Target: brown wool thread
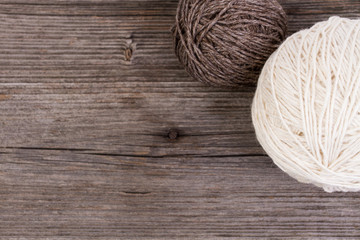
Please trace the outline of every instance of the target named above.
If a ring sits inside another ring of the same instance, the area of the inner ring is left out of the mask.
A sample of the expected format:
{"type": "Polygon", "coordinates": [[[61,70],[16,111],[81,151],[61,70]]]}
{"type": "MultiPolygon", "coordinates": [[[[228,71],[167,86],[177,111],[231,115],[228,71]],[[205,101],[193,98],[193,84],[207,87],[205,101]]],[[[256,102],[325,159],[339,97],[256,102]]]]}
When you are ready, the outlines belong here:
{"type": "Polygon", "coordinates": [[[176,55],[187,71],[192,77],[212,86],[231,87],[238,87],[244,85],[254,85],[266,60],[277,48],[284,39],[286,34],[287,24],[286,15],[280,4],[275,0],[180,0],[177,11],[176,22],[172,30],[175,50],[176,55]]]}

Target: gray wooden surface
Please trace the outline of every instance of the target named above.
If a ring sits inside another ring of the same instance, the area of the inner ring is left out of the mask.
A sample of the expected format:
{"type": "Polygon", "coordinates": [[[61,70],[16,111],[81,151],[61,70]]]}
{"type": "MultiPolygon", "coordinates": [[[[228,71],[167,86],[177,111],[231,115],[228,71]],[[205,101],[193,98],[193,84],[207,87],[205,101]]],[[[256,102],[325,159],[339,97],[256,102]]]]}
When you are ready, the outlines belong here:
{"type": "MultiPolygon", "coordinates": [[[[0,0],[0,239],[237,239],[241,237],[259,239],[273,238],[278,239],[360,239],[360,193],[326,193],[312,186],[298,183],[279,170],[266,155],[257,143],[251,123],[250,106],[255,86],[232,91],[207,87],[189,78],[173,54],[170,32],[178,0],[0,0]]],[[[289,29],[291,33],[334,15],[352,17],[360,17],[360,0],[329,0],[317,1],[281,0],[289,16],[289,29]]]]}

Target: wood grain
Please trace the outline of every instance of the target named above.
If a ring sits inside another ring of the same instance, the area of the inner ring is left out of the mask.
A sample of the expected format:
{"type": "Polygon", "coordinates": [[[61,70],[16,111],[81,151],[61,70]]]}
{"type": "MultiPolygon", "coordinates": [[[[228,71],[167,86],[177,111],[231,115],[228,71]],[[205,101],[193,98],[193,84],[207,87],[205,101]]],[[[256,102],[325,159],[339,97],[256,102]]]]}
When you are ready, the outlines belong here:
{"type": "MultiPolygon", "coordinates": [[[[170,33],[178,0],[0,0],[0,239],[236,239],[243,238],[266,239],[360,239],[360,193],[340,193],[328,194],[317,188],[296,182],[278,169],[264,153],[256,140],[250,118],[250,106],[255,86],[245,86],[241,90],[233,91],[207,87],[191,79],[182,68],[173,53],[170,33]]],[[[289,29],[291,33],[334,15],[356,18],[360,16],[360,0],[331,0],[317,1],[280,0],[289,16],[289,29]]]]}

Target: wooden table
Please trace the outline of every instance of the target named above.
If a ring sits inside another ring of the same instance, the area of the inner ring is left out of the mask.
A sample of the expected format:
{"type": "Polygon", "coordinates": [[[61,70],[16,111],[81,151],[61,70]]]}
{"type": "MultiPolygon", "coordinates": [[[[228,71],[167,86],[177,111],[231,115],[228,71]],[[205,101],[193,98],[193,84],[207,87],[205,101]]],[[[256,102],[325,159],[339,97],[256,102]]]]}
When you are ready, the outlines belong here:
{"type": "MultiPolygon", "coordinates": [[[[251,86],[231,91],[207,87],[189,77],[178,62],[173,52],[170,32],[178,0],[0,0],[0,239],[237,239],[241,237],[258,239],[273,238],[310,239],[360,238],[360,193],[327,193],[315,187],[297,182],[278,169],[257,143],[251,121],[250,106],[255,87],[251,86]]],[[[360,0],[283,0],[281,2],[289,15],[289,29],[291,33],[334,15],[360,17],[360,0]]]]}

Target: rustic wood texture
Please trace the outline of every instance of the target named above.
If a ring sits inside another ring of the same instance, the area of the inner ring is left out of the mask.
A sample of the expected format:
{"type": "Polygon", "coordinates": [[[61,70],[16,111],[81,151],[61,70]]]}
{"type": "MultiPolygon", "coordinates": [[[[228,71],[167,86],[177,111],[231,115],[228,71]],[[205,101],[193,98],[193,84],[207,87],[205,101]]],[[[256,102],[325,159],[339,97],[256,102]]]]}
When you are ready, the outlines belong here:
{"type": "MultiPolygon", "coordinates": [[[[278,169],[264,153],[256,140],[250,119],[250,104],[255,88],[251,85],[235,91],[207,87],[191,79],[180,66],[173,52],[170,29],[174,21],[177,0],[0,0],[0,239],[238,239],[242,237],[258,239],[270,238],[279,239],[360,239],[360,193],[326,193],[315,187],[298,183],[278,169]]],[[[360,17],[360,0],[281,0],[282,4],[289,15],[289,29],[291,33],[334,15],[360,17]]]]}

